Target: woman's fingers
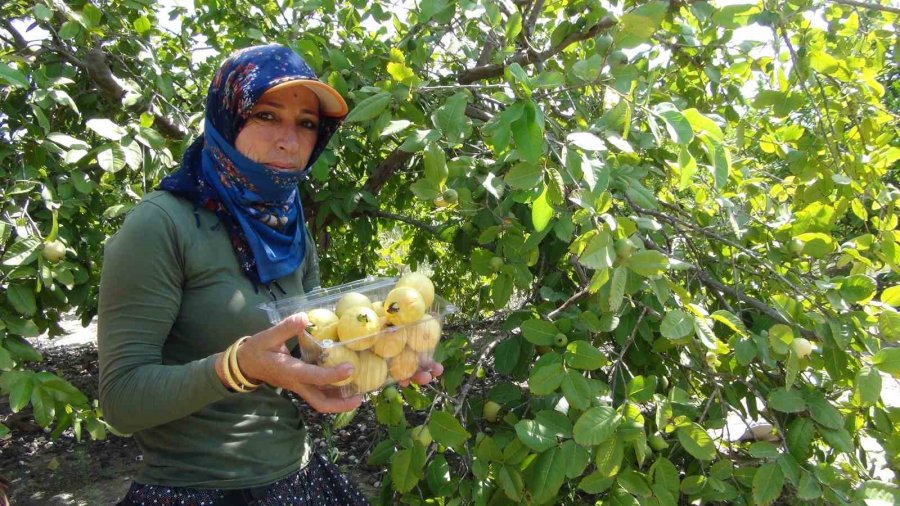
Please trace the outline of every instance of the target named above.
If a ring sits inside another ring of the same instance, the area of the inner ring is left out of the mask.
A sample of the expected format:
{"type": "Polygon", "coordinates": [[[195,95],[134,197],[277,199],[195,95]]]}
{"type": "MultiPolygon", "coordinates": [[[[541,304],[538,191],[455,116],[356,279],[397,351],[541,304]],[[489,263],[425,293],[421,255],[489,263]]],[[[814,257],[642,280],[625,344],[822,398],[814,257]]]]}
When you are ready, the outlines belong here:
{"type": "Polygon", "coordinates": [[[309,364],[293,358],[290,362],[288,371],[290,383],[322,386],[332,384],[343,380],[351,376],[354,370],[352,364],[348,363],[344,363],[334,367],[325,367],[309,364]]]}
{"type": "Polygon", "coordinates": [[[309,320],[306,313],[301,312],[284,319],[279,323],[269,328],[254,335],[249,341],[253,341],[255,345],[267,350],[279,347],[290,339],[299,336],[309,324],[309,320]]]}
{"type": "Polygon", "coordinates": [[[301,385],[295,392],[299,395],[315,410],[322,413],[337,413],[350,411],[359,407],[362,401],[362,397],[358,395],[346,398],[341,398],[337,390],[322,390],[316,387],[305,385],[301,385]]]}

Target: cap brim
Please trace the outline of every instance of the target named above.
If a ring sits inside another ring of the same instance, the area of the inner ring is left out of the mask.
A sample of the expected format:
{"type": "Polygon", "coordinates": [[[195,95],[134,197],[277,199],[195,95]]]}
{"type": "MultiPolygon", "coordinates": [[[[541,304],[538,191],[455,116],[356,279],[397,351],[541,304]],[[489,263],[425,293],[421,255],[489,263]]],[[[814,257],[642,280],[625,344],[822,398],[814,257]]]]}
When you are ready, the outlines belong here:
{"type": "Polygon", "coordinates": [[[347,104],[338,92],[330,86],[320,81],[299,78],[297,79],[284,82],[271,87],[267,91],[279,90],[297,86],[302,86],[308,88],[316,94],[320,102],[320,110],[323,115],[334,117],[342,117],[347,115],[349,111],[347,104]]]}

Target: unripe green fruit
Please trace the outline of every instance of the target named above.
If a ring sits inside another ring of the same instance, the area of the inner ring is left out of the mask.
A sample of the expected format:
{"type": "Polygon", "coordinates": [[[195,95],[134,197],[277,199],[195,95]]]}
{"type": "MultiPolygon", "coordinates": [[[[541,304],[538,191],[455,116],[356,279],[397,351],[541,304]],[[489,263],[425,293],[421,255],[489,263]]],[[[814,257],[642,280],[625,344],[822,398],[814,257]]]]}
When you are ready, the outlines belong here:
{"type": "Polygon", "coordinates": [[[805,245],[803,241],[797,238],[793,238],[788,244],[788,248],[790,252],[796,254],[801,253],[805,245]]]}
{"type": "Polygon", "coordinates": [[[614,68],[626,65],[628,62],[628,58],[625,53],[620,50],[615,50],[609,54],[607,61],[612,68],[614,68]]]}
{"type": "Polygon", "coordinates": [[[568,343],[568,339],[566,335],[561,333],[560,333],[555,336],[554,343],[554,345],[561,348],[566,346],[568,343]]]}
{"type": "Polygon", "coordinates": [[[456,190],[452,189],[448,189],[443,192],[442,196],[444,201],[445,201],[449,204],[454,204],[458,202],[458,194],[456,190]]]}
{"type": "Polygon", "coordinates": [[[497,256],[494,256],[490,261],[490,268],[495,272],[499,271],[503,266],[504,262],[502,258],[497,256]]]}
{"type": "Polygon", "coordinates": [[[401,399],[400,394],[397,389],[393,386],[388,386],[383,392],[384,399],[390,402],[399,402],[401,399]]]}
{"type": "Polygon", "coordinates": [[[595,38],[595,43],[596,51],[600,54],[605,54],[613,42],[613,37],[608,34],[604,34],[595,38]]]}
{"type": "Polygon", "coordinates": [[[426,425],[421,425],[412,429],[411,436],[415,441],[419,441],[423,446],[427,448],[431,444],[433,440],[429,430],[426,425]]]}
{"type": "Polygon", "coordinates": [[[350,70],[348,69],[342,69],[340,72],[341,76],[345,78],[349,77],[351,74],[350,70]]]}
{"type": "Polygon", "coordinates": [[[493,423],[497,421],[499,412],[501,408],[501,405],[493,401],[487,401],[483,407],[483,415],[486,420],[493,423]]]}
{"type": "Polygon", "coordinates": [[[804,358],[810,354],[812,350],[812,345],[810,341],[804,338],[796,338],[792,341],[791,345],[798,358],[804,358]]]}
{"type": "Polygon", "coordinates": [[[629,258],[632,254],[635,248],[632,242],[625,238],[615,240],[615,249],[617,256],[623,259],[623,260],[629,258]]]}
{"type": "Polygon", "coordinates": [[[43,257],[51,263],[56,263],[65,257],[66,251],[65,245],[60,240],[55,240],[44,244],[41,252],[43,257]]]}

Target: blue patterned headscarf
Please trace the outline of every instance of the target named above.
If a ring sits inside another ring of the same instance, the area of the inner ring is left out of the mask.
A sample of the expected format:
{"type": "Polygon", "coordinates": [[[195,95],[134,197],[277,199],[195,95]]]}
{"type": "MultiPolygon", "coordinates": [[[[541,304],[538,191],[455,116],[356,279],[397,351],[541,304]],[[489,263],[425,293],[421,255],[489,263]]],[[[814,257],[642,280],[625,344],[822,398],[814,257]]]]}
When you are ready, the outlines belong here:
{"type": "Polygon", "coordinates": [[[208,90],[203,135],[194,141],[184,154],[181,168],[161,181],[159,188],[191,200],[195,206],[212,210],[226,227],[242,270],[254,284],[264,286],[295,271],[301,264],[305,255],[306,231],[298,185],[306,177],[309,168],[320,155],[346,114],[346,106],[337,94],[320,82],[307,64],[289,48],[279,45],[267,45],[247,48],[233,53],[216,73],[208,90]],[[236,137],[246,122],[253,107],[266,91],[277,85],[293,81],[313,81],[319,88],[314,90],[320,98],[320,115],[317,141],[306,167],[301,171],[280,171],[250,160],[234,148],[236,137]],[[344,109],[335,114],[335,98],[322,96],[323,88],[332,92],[344,109]]]}

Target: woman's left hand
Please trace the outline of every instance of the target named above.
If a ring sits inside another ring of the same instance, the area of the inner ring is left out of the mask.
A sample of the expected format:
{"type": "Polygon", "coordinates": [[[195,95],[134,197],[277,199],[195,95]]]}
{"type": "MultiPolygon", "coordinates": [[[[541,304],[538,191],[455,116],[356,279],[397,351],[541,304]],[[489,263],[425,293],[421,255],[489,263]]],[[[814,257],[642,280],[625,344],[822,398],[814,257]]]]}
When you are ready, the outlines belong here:
{"type": "Polygon", "coordinates": [[[409,380],[404,380],[397,383],[404,388],[412,382],[420,385],[424,385],[429,383],[440,376],[443,372],[444,368],[440,363],[433,361],[429,361],[414,374],[409,380]]]}

